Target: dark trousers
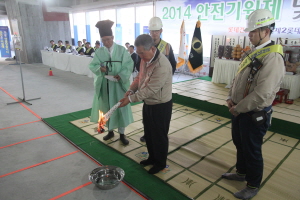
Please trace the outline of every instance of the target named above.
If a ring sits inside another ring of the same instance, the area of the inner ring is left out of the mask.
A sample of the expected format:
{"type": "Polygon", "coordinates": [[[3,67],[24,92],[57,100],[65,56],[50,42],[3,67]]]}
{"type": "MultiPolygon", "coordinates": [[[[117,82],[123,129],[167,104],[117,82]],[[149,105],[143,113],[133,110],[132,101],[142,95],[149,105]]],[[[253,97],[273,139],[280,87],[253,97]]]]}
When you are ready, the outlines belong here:
{"type": "MultiPolygon", "coordinates": [[[[262,148],[263,138],[267,131],[270,125],[271,115],[272,111],[267,113],[267,119],[265,123],[261,125],[257,126],[252,122],[251,115],[253,112],[239,114],[237,117],[232,116],[232,133],[233,143],[235,144],[237,151],[237,157],[236,168],[238,173],[242,174],[246,174],[245,178],[249,186],[255,187],[259,187],[262,180],[264,163],[263,165],[262,148]]],[[[271,109],[269,106],[267,112],[271,109]]]]}
{"type": "Polygon", "coordinates": [[[172,100],[165,103],[155,105],[151,105],[143,104],[143,118],[144,130],[147,148],[149,155],[148,160],[154,163],[155,166],[161,167],[165,167],[167,158],[169,142],[168,139],[168,134],[169,128],[172,112],[172,100]]]}

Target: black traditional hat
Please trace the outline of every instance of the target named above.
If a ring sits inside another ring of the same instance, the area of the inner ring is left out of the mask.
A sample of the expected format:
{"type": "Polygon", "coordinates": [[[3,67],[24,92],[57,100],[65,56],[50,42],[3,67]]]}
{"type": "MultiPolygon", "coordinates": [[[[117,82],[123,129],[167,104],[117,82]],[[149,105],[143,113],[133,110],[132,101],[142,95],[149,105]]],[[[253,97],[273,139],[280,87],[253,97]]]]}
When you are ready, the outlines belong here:
{"type": "Polygon", "coordinates": [[[96,25],[95,26],[99,29],[99,33],[101,38],[105,36],[113,36],[112,31],[112,29],[111,28],[114,23],[113,21],[108,20],[104,20],[102,21],[98,21],[96,25]]]}

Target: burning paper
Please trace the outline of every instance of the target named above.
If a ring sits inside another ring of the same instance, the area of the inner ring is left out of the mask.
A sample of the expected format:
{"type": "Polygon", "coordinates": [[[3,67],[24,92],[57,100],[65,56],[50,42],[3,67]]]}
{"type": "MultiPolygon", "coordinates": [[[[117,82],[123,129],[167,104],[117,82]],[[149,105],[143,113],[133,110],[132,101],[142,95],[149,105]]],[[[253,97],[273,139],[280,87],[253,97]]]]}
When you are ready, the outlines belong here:
{"type": "Polygon", "coordinates": [[[113,113],[121,104],[121,102],[119,102],[113,106],[105,115],[102,114],[104,113],[99,110],[99,115],[98,126],[98,130],[97,128],[98,133],[103,133],[105,131],[104,127],[106,123],[109,119],[113,113]]]}

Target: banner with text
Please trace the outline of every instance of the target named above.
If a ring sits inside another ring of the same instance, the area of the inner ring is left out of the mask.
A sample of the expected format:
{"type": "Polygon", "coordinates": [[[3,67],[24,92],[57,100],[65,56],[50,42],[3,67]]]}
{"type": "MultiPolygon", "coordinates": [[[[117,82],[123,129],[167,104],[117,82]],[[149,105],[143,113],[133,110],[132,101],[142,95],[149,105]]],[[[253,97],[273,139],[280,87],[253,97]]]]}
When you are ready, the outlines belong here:
{"type": "Polygon", "coordinates": [[[200,2],[197,0],[178,0],[176,1],[156,1],[156,15],[162,19],[163,23],[163,38],[172,45],[175,50],[179,47],[178,35],[177,33],[183,19],[185,20],[187,41],[192,36],[194,29],[194,23],[198,18],[201,22],[201,28],[204,50],[204,56],[209,56],[210,52],[207,48],[210,47],[211,35],[244,36],[248,35],[245,31],[247,19],[250,13],[257,9],[269,9],[273,14],[275,18],[276,24],[272,37],[293,38],[300,38],[300,0],[238,0],[234,1],[226,0],[221,1],[217,0],[205,0],[200,2]]]}
{"type": "Polygon", "coordinates": [[[11,53],[9,37],[9,30],[7,26],[0,26],[0,47],[1,57],[11,57],[11,53]]]}

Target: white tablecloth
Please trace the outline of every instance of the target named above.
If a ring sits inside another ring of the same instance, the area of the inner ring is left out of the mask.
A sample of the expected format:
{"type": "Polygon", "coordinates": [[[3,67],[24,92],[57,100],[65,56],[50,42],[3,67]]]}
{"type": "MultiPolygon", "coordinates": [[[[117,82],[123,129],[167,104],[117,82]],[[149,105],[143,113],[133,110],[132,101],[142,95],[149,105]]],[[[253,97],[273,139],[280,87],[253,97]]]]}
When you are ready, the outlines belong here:
{"type": "Polygon", "coordinates": [[[284,79],[281,85],[281,88],[290,89],[290,92],[288,96],[289,99],[296,99],[300,97],[300,74],[295,74],[297,75],[285,75],[284,79]]]}
{"type": "Polygon", "coordinates": [[[67,71],[71,71],[69,64],[69,60],[72,55],[65,53],[59,53],[53,52],[54,67],[61,70],[67,71]]]}
{"type": "Polygon", "coordinates": [[[53,52],[44,50],[41,50],[41,52],[43,64],[51,67],[54,67],[53,52]]]}
{"type": "Polygon", "coordinates": [[[77,74],[87,75],[89,77],[93,77],[93,73],[91,71],[88,66],[92,60],[92,58],[91,57],[79,56],[71,56],[69,60],[70,71],[77,74]]]}
{"type": "MultiPolygon", "coordinates": [[[[228,60],[216,58],[215,61],[212,82],[217,83],[225,83],[229,85],[230,85],[238,70],[239,65],[240,61],[228,60]]],[[[295,74],[297,75],[285,75],[284,79],[281,85],[281,88],[289,89],[290,91],[288,98],[291,99],[295,99],[300,97],[300,74],[295,74]]]]}
{"type": "Polygon", "coordinates": [[[91,78],[93,77],[93,73],[89,70],[89,65],[92,60],[92,57],[90,57],[75,55],[64,53],[51,52],[43,50],[41,50],[43,64],[48,66],[57,68],[58,69],[66,71],[70,71],[77,74],[86,75],[91,78]]]}
{"type": "Polygon", "coordinates": [[[213,74],[212,78],[212,82],[217,83],[225,83],[229,85],[231,84],[238,70],[238,69],[240,62],[241,61],[230,60],[215,58],[213,74]]]}

